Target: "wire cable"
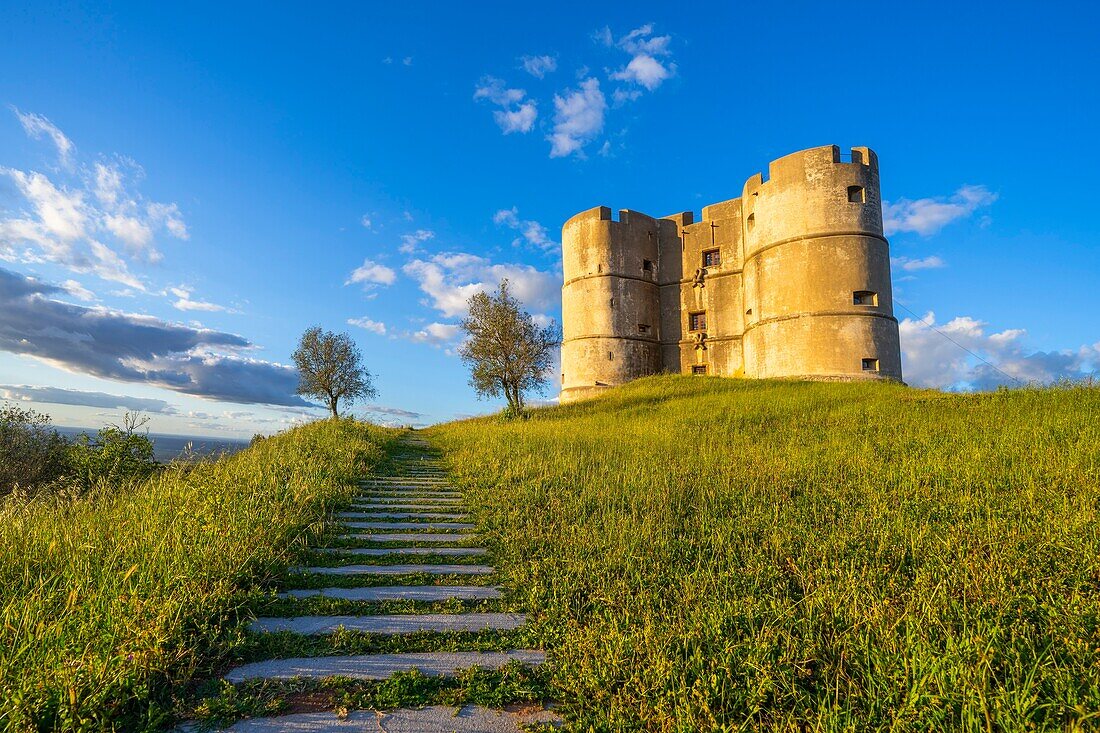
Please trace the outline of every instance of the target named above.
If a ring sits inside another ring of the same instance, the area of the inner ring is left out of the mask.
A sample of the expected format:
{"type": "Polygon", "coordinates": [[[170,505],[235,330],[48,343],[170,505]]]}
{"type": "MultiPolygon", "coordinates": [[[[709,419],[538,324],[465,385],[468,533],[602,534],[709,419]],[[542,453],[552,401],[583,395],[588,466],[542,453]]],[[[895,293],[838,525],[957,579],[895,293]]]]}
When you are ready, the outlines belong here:
{"type": "Polygon", "coordinates": [[[899,306],[917,319],[918,322],[926,326],[968,354],[972,356],[988,366],[995,371],[1022,386],[1028,386],[1025,382],[999,368],[978,354],[964,346],[939,329],[932,323],[928,323],[920,316],[904,304],[894,298],[893,303],[899,306]]]}

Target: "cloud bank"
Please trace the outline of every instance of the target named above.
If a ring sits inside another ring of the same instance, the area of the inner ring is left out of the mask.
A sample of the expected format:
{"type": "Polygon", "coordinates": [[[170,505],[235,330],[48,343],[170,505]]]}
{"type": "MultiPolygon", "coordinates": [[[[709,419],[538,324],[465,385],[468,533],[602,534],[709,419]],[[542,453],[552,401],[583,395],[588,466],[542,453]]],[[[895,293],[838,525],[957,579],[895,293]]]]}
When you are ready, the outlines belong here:
{"type": "Polygon", "coordinates": [[[240,356],[238,352],[252,348],[252,343],[239,335],[166,322],[153,317],[104,308],[71,304],[55,299],[64,289],[0,268],[0,350],[34,357],[67,370],[120,381],[151,384],[185,394],[224,401],[305,407],[308,403],[295,394],[298,378],[292,367],[240,356]]]}

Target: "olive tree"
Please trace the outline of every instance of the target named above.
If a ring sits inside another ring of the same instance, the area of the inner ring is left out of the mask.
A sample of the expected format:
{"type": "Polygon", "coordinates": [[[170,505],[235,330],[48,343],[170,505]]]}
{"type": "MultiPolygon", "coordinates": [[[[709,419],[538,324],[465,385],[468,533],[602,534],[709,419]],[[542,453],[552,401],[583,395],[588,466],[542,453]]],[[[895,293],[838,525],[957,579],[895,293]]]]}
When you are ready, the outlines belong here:
{"type": "Polygon", "coordinates": [[[556,322],[539,327],[530,314],[524,311],[510,292],[508,282],[504,280],[495,294],[477,293],[468,299],[468,316],[460,323],[468,338],[458,350],[462,359],[471,370],[470,383],[481,398],[503,397],[507,400],[509,413],[518,414],[524,407],[524,392],[545,390],[548,383],[548,372],[552,365],[554,350],[561,341],[556,322]]]}
{"type": "Polygon", "coordinates": [[[298,394],[324,401],[335,418],[339,416],[338,407],[341,401],[348,405],[361,398],[374,399],[377,395],[370,372],[363,366],[360,351],[347,333],[335,334],[315,326],[306,330],[301,337],[293,358],[299,372],[298,394]]]}

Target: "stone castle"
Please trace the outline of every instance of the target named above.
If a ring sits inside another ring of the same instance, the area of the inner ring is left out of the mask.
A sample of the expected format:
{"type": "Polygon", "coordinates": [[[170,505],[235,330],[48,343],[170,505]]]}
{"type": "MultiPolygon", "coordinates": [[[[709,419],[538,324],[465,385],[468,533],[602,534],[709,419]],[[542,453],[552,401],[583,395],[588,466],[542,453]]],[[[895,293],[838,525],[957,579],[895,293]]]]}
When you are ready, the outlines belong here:
{"type": "Polygon", "coordinates": [[[624,209],[615,221],[608,207],[598,207],[573,216],[563,227],[563,285],[562,403],[591,396],[610,386],[660,372],[757,378],[860,379],[902,379],[898,324],[892,309],[889,249],[883,230],[877,157],[868,147],[856,147],[845,157],[835,145],[795,152],[770,163],[767,178],[758,173],[746,181],[741,197],[704,207],[697,223],[690,211],[659,219],[624,209]]]}

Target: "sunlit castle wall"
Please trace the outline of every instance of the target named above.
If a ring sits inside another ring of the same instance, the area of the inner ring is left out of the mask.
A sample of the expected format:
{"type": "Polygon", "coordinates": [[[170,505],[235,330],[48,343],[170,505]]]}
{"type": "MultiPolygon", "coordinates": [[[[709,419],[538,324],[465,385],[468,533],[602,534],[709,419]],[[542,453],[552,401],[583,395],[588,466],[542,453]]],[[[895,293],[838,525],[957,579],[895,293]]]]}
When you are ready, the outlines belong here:
{"type": "Polygon", "coordinates": [[[869,148],[853,148],[846,161],[835,145],[797,152],[771,163],[767,180],[758,173],[745,184],[742,197],[704,207],[700,222],[687,212],[659,219],[624,209],[615,222],[608,207],[598,207],[574,216],[563,227],[563,289],[562,402],[568,402],[658,371],[721,376],[902,380],[897,320],[893,316],[888,243],[883,235],[877,158],[869,148]]]}

